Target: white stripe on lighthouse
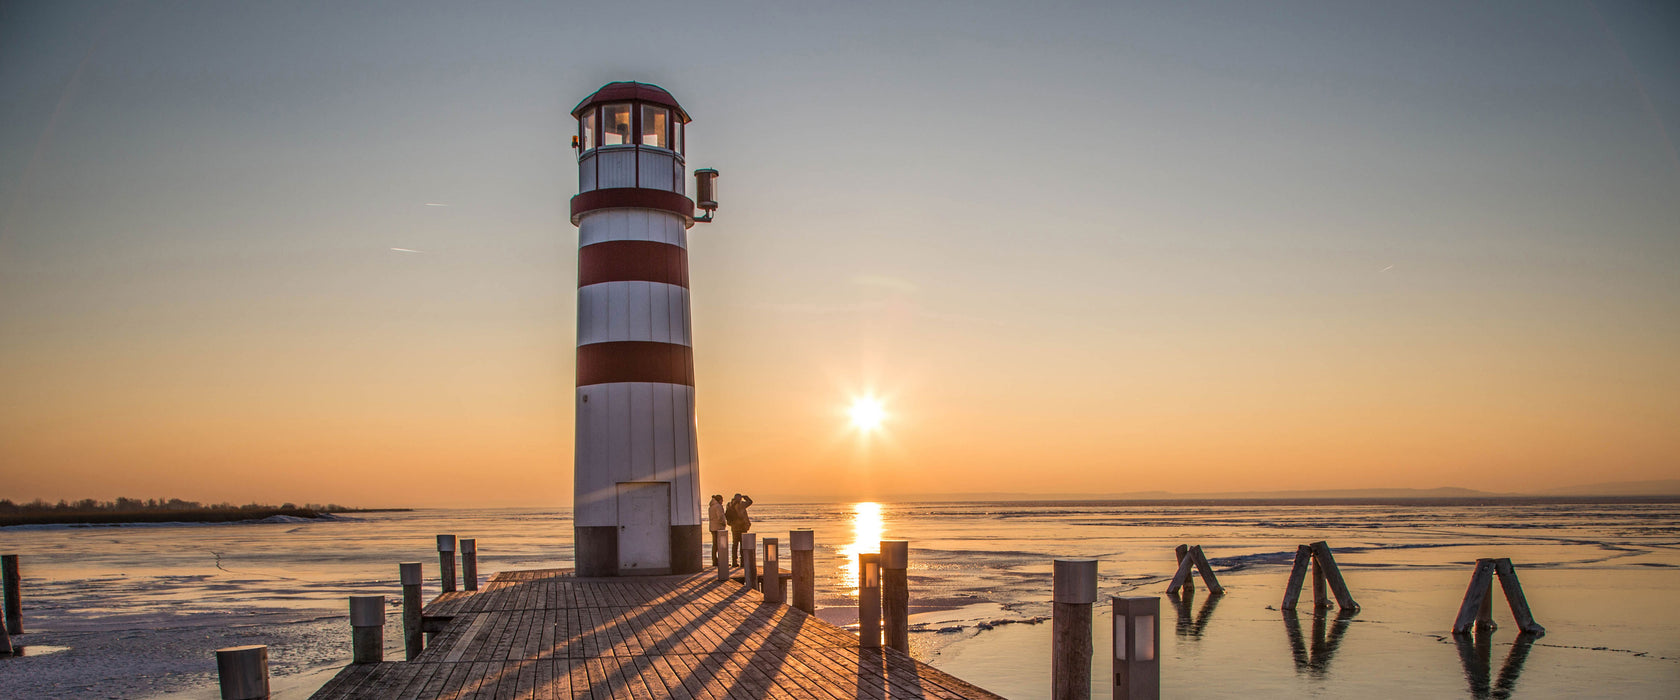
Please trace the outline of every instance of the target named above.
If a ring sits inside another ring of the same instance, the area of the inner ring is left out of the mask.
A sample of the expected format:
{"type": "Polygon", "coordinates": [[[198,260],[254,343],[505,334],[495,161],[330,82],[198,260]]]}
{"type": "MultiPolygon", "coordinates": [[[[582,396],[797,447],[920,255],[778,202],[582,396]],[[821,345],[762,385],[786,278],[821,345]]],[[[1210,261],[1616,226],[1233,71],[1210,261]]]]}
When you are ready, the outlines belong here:
{"type": "Polygon", "coordinates": [[[679,286],[654,282],[621,281],[590,285],[579,289],[577,345],[584,345],[603,342],[632,341],[662,342],[691,346],[688,290],[679,286]]]}
{"type": "Polygon", "coordinates": [[[686,232],[682,218],[672,213],[649,209],[607,209],[584,214],[579,222],[579,247],[607,241],[624,240],[636,240],[662,242],[686,248],[686,232]]]}
{"type": "Polygon", "coordinates": [[[672,481],[673,525],[699,525],[698,495],[692,473],[697,461],[693,387],[674,384],[639,382],[621,382],[581,387],[577,390],[576,468],[574,487],[577,492],[575,522],[581,526],[616,525],[616,484],[620,481],[672,481]]]}

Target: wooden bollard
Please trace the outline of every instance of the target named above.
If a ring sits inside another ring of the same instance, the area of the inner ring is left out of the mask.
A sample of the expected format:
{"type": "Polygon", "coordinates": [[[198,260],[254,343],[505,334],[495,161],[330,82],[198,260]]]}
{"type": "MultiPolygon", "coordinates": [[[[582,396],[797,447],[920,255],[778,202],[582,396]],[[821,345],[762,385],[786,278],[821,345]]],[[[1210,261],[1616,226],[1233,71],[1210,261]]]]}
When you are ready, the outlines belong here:
{"type": "Polygon", "coordinates": [[[478,591],[478,580],[476,554],[476,539],[464,538],[459,541],[461,553],[462,575],[463,586],[466,591],[478,591]]]}
{"type": "Polygon", "coordinates": [[[814,613],[814,531],[809,529],[798,529],[790,531],[789,537],[792,556],[792,593],[792,606],[808,613],[814,613]]]}
{"type": "Polygon", "coordinates": [[[423,575],[421,563],[403,563],[399,565],[401,586],[403,593],[402,613],[406,660],[411,661],[421,654],[424,648],[424,641],[422,621],[422,595],[423,575]]]}
{"type": "Polygon", "coordinates": [[[218,649],[216,653],[221,700],[265,700],[270,697],[267,645],[250,645],[218,649]]]}
{"type": "Polygon", "coordinates": [[[1117,700],[1158,700],[1160,696],[1160,614],[1159,597],[1113,597],[1113,672],[1114,676],[1113,697],[1117,700]]]}
{"type": "Polygon", "coordinates": [[[13,635],[23,635],[21,607],[21,579],[18,563],[18,554],[0,555],[0,580],[4,590],[4,615],[7,632],[13,635]]]}
{"type": "Polygon", "coordinates": [[[886,646],[908,653],[908,584],[907,579],[908,557],[908,540],[881,540],[879,544],[882,575],[882,613],[886,646]]]}
{"type": "Polygon", "coordinates": [[[780,570],[781,555],[779,538],[767,537],[764,540],[764,574],[761,586],[764,602],[781,603],[785,602],[784,590],[780,570]]]}
{"type": "Polygon", "coordinates": [[[742,533],[741,538],[741,549],[740,553],[743,572],[743,585],[749,590],[757,588],[758,579],[756,561],[756,554],[757,538],[755,533],[742,533]]]}
{"type": "Polygon", "coordinates": [[[349,597],[350,613],[350,621],[352,633],[353,664],[382,663],[384,645],[383,630],[385,619],[385,597],[381,595],[358,595],[349,597]]]}
{"type": "Polygon", "coordinates": [[[729,577],[730,559],[727,552],[729,545],[729,534],[727,530],[713,531],[713,544],[714,558],[716,562],[717,582],[726,582],[729,577]]]}
{"type": "Polygon", "coordinates": [[[456,537],[452,535],[437,535],[437,549],[440,561],[441,592],[445,593],[457,591],[455,558],[456,537]]]}
{"type": "Polygon", "coordinates": [[[1088,700],[1091,696],[1092,644],[1092,608],[1097,596],[1097,559],[1058,559],[1053,561],[1052,678],[1052,699],[1057,700],[1088,700]]]}
{"type": "Polygon", "coordinates": [[[858,553],[858,603],[860,648],[880,648],[881,639],[880,553],[858,553]]]}

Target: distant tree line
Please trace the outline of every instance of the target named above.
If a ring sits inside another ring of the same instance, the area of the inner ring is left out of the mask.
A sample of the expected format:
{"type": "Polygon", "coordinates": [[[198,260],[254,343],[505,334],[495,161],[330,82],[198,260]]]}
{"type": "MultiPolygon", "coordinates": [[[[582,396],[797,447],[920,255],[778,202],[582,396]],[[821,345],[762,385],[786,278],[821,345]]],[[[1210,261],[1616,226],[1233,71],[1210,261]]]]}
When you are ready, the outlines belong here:
{"type": "Polygon", "coordinates": [[[119,498],[109,501],[90,499],[52,503],[39,499],[21,504],[8,499],[0,499],[0,525],[37,524],[151,522],[220,522],[256,519],[279,515],[316,519],[327,513],[356,512],[350,508],[335,504],[303,504],[285,503],[279,506],[253,503],[244,505],[227,503],[207,504],[179,499],[148,499],[119,498]]]}

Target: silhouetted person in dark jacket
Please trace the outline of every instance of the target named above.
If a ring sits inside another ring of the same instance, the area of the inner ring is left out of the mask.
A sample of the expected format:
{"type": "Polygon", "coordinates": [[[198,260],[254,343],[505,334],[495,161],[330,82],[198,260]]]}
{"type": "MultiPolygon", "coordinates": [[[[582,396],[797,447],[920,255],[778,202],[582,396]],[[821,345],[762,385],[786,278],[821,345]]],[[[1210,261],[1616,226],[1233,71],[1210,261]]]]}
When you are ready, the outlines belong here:
{"type": "Polygon", "coordinates": [[[750,530],[751,521],[746,509],[754,503],[751,498],[737,493],[725,509],[725,519],[731,532],[731,543],[730,547],[731,561],[731,566],[739,566],[741,562],[740,542],[742,534],[750,530]]]}

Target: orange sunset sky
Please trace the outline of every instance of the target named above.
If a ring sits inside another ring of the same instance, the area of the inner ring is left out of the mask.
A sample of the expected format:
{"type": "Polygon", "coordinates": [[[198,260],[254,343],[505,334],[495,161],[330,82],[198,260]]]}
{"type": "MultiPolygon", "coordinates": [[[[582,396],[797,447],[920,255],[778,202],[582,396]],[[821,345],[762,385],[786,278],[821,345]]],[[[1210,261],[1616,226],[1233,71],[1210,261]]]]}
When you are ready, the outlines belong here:
{"type": "Polygon", "coordinates": [[[821,500],[987,492],[1039,494],[1459,486],[1507,493],[1606,481],[1680,478],[1680,57],[1677,14],[1661,4],[1166,5],[1029,11],[1003,4],[774,8],[407,4],[386,9],[177,3],[39,3],[0,9],[0,499],[149,497],[384,506],[570,505],[577,234],[566,213],[577,183],[569,108],[608,80],[660,83],[692,113],[688,165],[721,170],[718,222],[691,230],[690,252],[703,490],[821,500]],[[887,414],[878,431],[858,431],[846,413],[858,396],[878,396],[887,414]]]}

